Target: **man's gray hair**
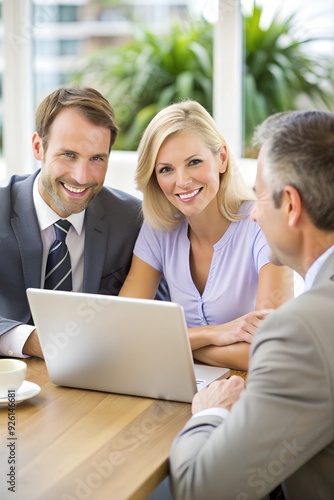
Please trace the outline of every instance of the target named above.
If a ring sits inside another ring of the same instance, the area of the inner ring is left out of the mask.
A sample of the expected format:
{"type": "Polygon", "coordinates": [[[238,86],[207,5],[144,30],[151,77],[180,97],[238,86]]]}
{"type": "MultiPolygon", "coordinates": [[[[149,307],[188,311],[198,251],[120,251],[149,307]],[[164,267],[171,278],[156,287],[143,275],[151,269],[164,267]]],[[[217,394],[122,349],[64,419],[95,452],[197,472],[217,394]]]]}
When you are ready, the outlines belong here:
{"type": "Polygon", "coordinates": [[[275,114],[266,119],[255,131],[254,139],[259,146],[263,146],[263,175],[271,190],[276,207],[280,206],[284,186],[290,185],[298,190],[305,208],[314,225],[320,229],[331,231],[334,230],[334,113],[322,111],[294,111],[275,114]]]}

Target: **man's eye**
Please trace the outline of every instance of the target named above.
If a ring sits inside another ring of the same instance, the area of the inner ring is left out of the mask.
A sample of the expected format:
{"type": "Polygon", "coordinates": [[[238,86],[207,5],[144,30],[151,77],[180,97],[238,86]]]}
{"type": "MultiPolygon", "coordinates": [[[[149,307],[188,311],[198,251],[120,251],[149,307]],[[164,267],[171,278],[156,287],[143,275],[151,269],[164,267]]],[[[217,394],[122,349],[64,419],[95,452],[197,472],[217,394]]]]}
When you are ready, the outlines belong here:
{"type": "Polygon", "coordinates": [[[65,151],[64,156],[70,158],[75,158],[75,154],[70,152],[66,152],[65,151]]]}

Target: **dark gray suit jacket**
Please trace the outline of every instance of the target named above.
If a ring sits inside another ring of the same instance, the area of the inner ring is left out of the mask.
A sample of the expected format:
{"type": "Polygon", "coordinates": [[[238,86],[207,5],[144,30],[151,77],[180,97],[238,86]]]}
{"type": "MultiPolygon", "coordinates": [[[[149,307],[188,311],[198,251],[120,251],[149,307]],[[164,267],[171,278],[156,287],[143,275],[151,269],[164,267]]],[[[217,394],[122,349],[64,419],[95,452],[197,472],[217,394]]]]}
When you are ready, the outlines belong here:
{"type": "MultiPolygon", "coordinates": [[[[28,176],[13,176],[6,187],[0,187],[0,335],[20,324],[33,324],[25,290],[29,287],[40,287],[41,279],[42,241],[33,201],[33,182],[38,172],[28,176]]],[[[83,292],[117,295],[124,281],[130,266],[135,242],[142,223],[140,200],[124,192],[104,187],[91,202],[86,210],[85,221],[86,229],[85,238],[83,292]]]]}
{"type": "Polygon", "coordinates": [[[255,336],[252,346],[247,388],[233,407],[230,416],[224,421],[219,416],[195,417],[190,420],[175,441],[171,451],[170,461],[172,485],[175,499],[185,500],[208,499],[240,500],[264,498],[281,482],[288,500],[332,500],[334,496],[334,253],[322,265],[311,289],[283,305],[263,322],[255,336]]]}

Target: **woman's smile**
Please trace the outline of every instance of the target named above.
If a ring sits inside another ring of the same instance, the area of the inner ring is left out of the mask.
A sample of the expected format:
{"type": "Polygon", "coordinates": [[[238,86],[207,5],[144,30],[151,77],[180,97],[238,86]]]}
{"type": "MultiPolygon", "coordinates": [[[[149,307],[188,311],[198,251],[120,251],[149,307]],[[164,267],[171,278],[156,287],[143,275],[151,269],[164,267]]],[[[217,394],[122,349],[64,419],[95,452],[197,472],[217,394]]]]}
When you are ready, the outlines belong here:
{"type": "Polygon", "coordinates": [[[157,156],[155,169],[158,183],[161,189],[169,201],[177,208],[183,212],[186,217],[197,215],[205,211],[207,208],[216,197],[220,184],[220,173],[224,172],[225,168],[225,154],[223,159],[220,154],[214,155],[196,132],[189,132],[183,131],[166,139],[162,145],[157,156]]]}
{"type": "Polygon", "coordinates": [[[192,200],[198,195],[202,188],[197,188],[197,189],[190,191],[181,193],[177,193],[176,196],[177,196],[183,201],[187,202],[192,200]]]}

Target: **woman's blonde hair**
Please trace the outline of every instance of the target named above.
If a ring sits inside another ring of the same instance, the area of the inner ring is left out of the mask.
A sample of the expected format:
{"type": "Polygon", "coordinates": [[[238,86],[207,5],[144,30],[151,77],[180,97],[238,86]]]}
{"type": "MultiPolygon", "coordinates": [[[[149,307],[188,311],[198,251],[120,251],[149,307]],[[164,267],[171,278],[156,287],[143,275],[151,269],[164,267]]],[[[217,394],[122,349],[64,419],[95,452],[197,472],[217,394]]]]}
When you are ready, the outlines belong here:
{"type": "MultiPolygon", "coordinates": [[[[167,138],[184,131],[197,133],[202,139],[207,148],[216,156],[222,145],[227,145],[212,117],[199,102],[188,100],[182,102],[173,104],[159,111],[148,125],[143,135],[138,148],[138,164],[135,177],[137,187],[143,194],[143,214],[148,223],[155,228],[171,229],[176,226],[184,219],[184,215],[168,201],[158,184],[155,172],[155,165],[157,156],[162,145],[167,138]]],[[[227,167],[225,172],[220,175],[220,186],[217,196],[218,205],[222,215],[231,221],[240,220],[240,216],[236,215],[242,202],[246,200],[254,199],[253,192],[245,183],[227,148],[227,167]]]]}

